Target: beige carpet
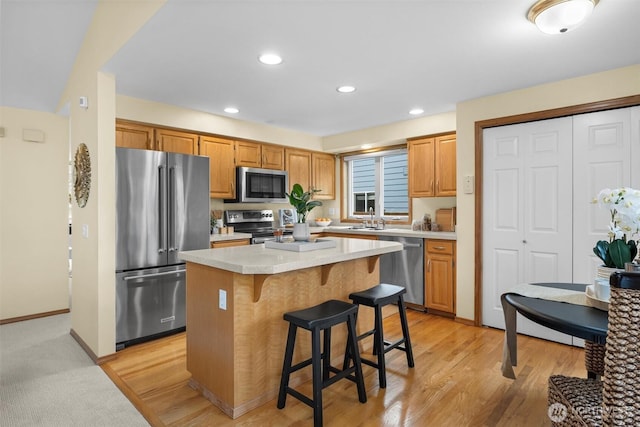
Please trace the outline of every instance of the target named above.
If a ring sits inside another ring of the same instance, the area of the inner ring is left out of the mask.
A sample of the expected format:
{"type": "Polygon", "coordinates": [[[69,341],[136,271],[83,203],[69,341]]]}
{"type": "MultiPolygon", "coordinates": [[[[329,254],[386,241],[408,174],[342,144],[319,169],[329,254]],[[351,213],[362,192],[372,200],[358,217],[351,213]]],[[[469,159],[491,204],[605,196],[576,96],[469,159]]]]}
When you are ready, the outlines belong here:
{"type": "Polygon", "coordinates": [[[150,426],[142,416],[104,373],[86,354],[70,335],[70,314],[64,314],[0,326],[0,426],[109,426],[150,426]]]}

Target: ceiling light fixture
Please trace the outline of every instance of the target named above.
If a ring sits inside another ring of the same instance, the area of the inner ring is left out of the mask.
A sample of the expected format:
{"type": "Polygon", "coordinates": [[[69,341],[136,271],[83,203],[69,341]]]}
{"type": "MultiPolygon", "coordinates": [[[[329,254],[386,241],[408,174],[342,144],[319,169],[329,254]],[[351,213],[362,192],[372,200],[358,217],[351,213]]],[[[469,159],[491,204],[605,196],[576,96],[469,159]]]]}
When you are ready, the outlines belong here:
{"type": "Polygon", "coordinates": [[[424,110],[420,108],[414,108],[409,111],[410,116],[411,115],[419,115],[424,113],[424,110]]]}
{"type": "Polygon", "coordinates": [[[589,17],[599,0],[538,0],[531,8],[528,13],[527,18],[537,26],[540,31],[549,34],[559,34],[567,32],[577,27],[581,24],[589,17]]]}
{"type": "Polygon", "coordinates": [[[234,107],[228,107],[224,108],[224,110],[226,113],[235,114],[239,112],[239,109],[234,107]]]}
{"type": "Polygon", "coordinates": [[[356,89],[354,86],[346,85],[342,86],[338,86],[336,90],[341,93],[351,93],[355,91],[356,89]]]}
{"type": "Polygon", "coordinates": [[[268,54],[263,54],[258,57],[259,61],[264,64],[269,65],[277,65],[282,64],[283,60],[279,55],[271,53],[266,53],[268,54]]]}

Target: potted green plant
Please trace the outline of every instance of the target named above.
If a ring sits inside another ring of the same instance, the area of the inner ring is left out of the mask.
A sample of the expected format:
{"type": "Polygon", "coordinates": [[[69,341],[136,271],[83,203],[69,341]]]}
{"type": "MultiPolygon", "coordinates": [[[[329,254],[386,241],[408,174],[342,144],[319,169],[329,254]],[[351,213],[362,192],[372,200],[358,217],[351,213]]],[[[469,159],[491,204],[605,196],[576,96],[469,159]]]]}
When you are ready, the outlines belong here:
{"type": "Polygon", "coordinates": [[[633,237],[638,235],[640,230],[640,191],[629,188],[610,189],[606,188],[601,191],[593,202],[604,208],[609,210],[611,219],[608,232],[609,240],[599,240],[592,251],[604,262],[604,267],[612,269],[625,269],[625,263],[633,262],[637,254],[637,244],[633,237]]]}
{"type": "Polygon", "coordinates": [[[289,200],[289,202],[295,209],[297,213],[297,222],[294,226],[293,235],[294,240],[304,241],[309,239],[310,235],[308,224],[306,221],[307,215],[314,208],[322,205],[322,201],[312,200],[313,194],[322,190],[312,189],[308,191],[304,191],[303,187],[299,183],[295,183],[292,188],[291,193],[285,193],[289,200]]]}

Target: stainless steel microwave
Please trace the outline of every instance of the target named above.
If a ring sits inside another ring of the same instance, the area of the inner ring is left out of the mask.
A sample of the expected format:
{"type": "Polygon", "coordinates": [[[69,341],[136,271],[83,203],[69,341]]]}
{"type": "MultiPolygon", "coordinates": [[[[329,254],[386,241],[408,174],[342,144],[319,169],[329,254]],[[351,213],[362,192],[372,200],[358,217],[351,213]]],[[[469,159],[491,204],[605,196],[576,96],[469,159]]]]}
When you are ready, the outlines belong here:
{"type": "Polygon", "coordinates": [[[288,199],[285,193],[288,191],[288,172],[286,171],[256,168],[238,167],[236,170],[236,198],[231,200],[225,200],[225,202],[248,203],[288,203],[288,199]]]}

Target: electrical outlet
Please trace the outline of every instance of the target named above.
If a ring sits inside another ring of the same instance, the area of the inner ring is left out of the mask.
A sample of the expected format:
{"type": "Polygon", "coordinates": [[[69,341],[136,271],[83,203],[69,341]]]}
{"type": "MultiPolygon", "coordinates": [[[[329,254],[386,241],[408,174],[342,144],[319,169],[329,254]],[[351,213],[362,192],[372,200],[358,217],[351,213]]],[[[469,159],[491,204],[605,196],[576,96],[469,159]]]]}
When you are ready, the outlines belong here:
{"type": "Polygon", "coordinates": [[[220,289],[219,292],[219,309],[224,310],[228,309],[227,308],[227,294],[225,290],[220,289]]]}
{"type": "Polygon", "coordinates": [[[83,224],[82,227],[82,235],[84,238],[88,238],[89,234],[89,228],[88,224],[83,224]]]}

